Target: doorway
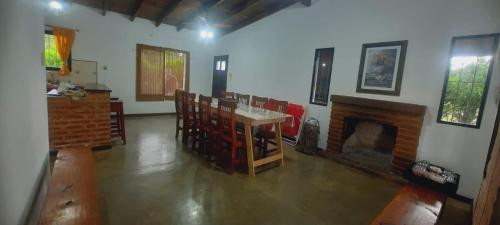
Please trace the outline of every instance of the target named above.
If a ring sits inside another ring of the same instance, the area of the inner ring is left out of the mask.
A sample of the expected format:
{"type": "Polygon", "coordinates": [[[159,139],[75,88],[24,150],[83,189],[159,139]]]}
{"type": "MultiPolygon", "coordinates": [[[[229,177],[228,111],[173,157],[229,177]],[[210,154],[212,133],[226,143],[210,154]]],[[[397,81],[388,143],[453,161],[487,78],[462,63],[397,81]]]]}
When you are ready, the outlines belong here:
{"type": "Polygon", "coordinates": [[[220,56],[216,56],[214,57],[213,70],[212,93],[212,97],[218,98],[221,97],[222,91],[226,91],[227,85],[227,81],[228,59],[228,55],[224,55],[220,56]]]}

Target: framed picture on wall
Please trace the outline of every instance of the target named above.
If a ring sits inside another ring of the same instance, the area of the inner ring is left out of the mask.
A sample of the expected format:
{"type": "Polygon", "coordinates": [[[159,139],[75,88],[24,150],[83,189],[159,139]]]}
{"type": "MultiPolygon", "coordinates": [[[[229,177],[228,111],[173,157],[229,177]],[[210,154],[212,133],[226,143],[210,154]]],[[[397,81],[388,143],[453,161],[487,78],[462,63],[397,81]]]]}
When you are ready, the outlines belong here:
{"type": "Polygon", "coordinates": [[[404,71],[405,58],[408,41],[401,41],[377,43],[363,44],[356,92],[399,96],[401,87],[403,71],[404,71]]]}

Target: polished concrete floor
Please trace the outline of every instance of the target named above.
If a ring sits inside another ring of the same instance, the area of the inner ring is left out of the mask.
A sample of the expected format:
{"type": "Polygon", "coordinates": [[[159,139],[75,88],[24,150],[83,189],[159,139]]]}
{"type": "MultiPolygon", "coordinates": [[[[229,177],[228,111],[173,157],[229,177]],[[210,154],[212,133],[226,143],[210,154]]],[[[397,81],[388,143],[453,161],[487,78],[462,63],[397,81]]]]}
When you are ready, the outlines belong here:
{"type": "MultiPolygon", "coordinates": [[[[384,207],[392,198],[400,187],[400,185],[337,163],[329,159],[297,153],[290,145],[285,148],[285,167],[275,167],[258,173],[255,180],[240,172],[230,175],[214,167],[202,157],[183,145],[175,137],[175,116],[150,116],[148,117],[131,117],[126,119],[127,146],[116,145],[112,150],[94,152],[95,164],[102,211],[103,224],[116,225],[169,224],[213,224],[217,225],[258,224],[316,224],[361,225],[368,224],[384,207]]],[[[467,223],[467,207],[460,203],[450,200],[440,224],[458,225],[467,223]]]]}

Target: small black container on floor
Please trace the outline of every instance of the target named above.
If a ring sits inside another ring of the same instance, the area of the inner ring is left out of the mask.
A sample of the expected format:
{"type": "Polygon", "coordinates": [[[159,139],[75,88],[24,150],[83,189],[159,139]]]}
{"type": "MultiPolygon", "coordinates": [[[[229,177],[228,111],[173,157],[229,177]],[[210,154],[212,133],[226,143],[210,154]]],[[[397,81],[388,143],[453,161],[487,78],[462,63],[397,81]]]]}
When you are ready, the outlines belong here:
{"type": "MultiPolygon", "coordinates": [[[[457,191],[460,179],[460,175],[456,173],[452,173],[455,177],[455,182],[446,182],[442,184],[425,177],[417,175],[413,173],[412,169],[416,163],[414,162],[414,163],[404,171],[403,176],[404,178],[412,183],[414,183],[428,188],[432,190],[446,194],[450,196],[455,195],[457,191]]],[[[443,169],[441,170],[446,170],[442,167],[430,164],[428,165],[433,166],[443,169]]]]}

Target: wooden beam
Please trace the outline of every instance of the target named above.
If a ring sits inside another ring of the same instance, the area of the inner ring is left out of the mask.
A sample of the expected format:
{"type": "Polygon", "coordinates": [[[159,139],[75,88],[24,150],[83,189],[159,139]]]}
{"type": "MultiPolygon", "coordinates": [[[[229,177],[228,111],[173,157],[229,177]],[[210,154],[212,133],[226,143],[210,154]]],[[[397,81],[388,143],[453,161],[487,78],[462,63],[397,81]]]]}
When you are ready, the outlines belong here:
{"type": "Polygon", "coordinates": [[[173,12],[179,3],[183,1],[181,0],[172,0],[168,5],[164,7],[160,15],[156,21],[156,26],[158,27],[169,14],[173,12]]]}
{"type": "Polygon", "coordinates": [[[262,0],[245,0],[235,5],[230,9],[222,15],[217,15],[211,22],[214,24],[223,24],[225,20],[226,21],[235,16],[241,13],[247,9],[252,7],[258,4],[262,0]]]}
{"type": "Polygon", "coordinates": [[[105,16],[106,15],[107,5],[107,0],[102,0],[102,15],[105,16]]]}
{"type": "Polygon", "coordinates": [[[274,14],[274,13],[279,11],[282,9],[286,8],[291,5],[295,4],[297,0],[289,0],[287,1],[282,1],[279,3],[273,6],[267,7],[266,10],[250,18],[239,23],[234,25],[231,27],[220,32],[221,37],[222,36],[235,31],[239,29],[255,22],[270,15],[274,14]]]}
{"type": "Polygon", "coordinates": [[[203,2],[200,8],[199,8],[189,15],[183,18],[177,25],[177,31],[179,31],[184,28],[184,23],[190,21],[194,19],[202,13],[210,10],[214,7],[218,5],[220,3],[224,1],[225,0],[207,0],[203,2]]]}
{"type": "Polygon", "coordinates": [[[228,11],[223,19],[227,19],[226,20],[234,16],[251,7],[255,5],[261,1],[259,0],[247,0],[238,4],[231,8],[229,12],[228,11]]]}
{"type": "Polygon", "coordinates": [[[130,20],[133,22],[136,17],[139,10],[144,1],[145,0],[136,0],[134,5],[130,14],[130,20]]]}
{"type": "Polygon", "coordinates": [[[311,0],[299,0],[297,1],[303,4],[303,5],[307,7],[311,6],[312,2],[311,4],[311,0]]]}

